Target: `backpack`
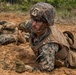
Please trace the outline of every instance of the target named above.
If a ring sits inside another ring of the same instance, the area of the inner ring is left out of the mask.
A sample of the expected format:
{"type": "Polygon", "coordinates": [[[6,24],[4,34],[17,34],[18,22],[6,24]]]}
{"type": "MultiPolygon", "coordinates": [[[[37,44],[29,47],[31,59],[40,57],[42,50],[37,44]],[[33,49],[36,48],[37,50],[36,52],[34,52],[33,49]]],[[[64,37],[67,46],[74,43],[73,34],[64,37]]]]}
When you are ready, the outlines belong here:
{"type": "Polygon", "coordinates": [[[76,68],[76,39],[73,34],[69,31],[66,31],[62,33],[65,35],[68,42],[70,46],[68,53],[68,56],[67,56],[65,61],[64,62],[65,66],[68,67],[76,68]]]}

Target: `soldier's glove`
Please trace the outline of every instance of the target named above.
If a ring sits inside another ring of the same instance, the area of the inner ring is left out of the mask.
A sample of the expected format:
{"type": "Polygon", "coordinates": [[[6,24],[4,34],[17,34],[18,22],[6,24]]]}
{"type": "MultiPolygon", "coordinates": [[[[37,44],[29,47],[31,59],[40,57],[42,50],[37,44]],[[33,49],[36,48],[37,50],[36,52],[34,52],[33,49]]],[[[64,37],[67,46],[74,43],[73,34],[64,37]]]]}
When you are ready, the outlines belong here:
{"type": "Polygon", "coordinates": [[[40,71],[38,69],[33,67],[29,65],[25,65],[22,61],[18,61],[17,60],[16,65],[15,71],[19,73],[22,73],[26,71],[33,72],[37,71],[38,72],[40,71]]]}
{"type": "Polygon", "coordinates": [[[25,64],[21,61],[16,61],[16,65],[15,70],[16,72],[21,73],[25,72],[25,64]]]}
{"type": "Polygon", "coordinates": [[[31,72],[38,72],[41,71],[37,68],[33,67],[29,65],[25,65],[25,70],[31,72]]]}
{"type": "Polygon", "coordinates": [[[32,26],[31,21],[27,21],[29,22],[23,22],[18,25],[18,29],[25,32],[30,32],[31,28],[31,24],[32,26]]]}

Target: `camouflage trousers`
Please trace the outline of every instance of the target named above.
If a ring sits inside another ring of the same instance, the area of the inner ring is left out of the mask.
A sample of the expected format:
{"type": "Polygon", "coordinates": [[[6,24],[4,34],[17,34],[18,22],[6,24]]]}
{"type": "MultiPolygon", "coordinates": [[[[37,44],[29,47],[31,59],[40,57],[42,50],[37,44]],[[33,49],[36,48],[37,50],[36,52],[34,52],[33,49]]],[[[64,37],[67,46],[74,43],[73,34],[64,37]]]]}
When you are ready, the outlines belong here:
{"type": "Polygon", "coordinates": [[[45,70],[46,71],[50,71],[54,69],[55,57],[55,53],[58,52],[59,47],[58,44],[47,44],[43,46],[39,49],[39,57],[40,55],[39,60],[39,65],[41,70],[44,71],[45,70]]]}
{"type": "Polygon", "coordinates": [[[13,36],[15,35],[9,34],[1,34],[0,37],[0,45],[5,44],[11,43],[16,41],[15,37],[13,36]]]}
{"type": "Polygon", "coordinates": [[[17,33],[12,34],[14,33],[11,34],[1,34],[0,37],[0,45],[11,43],[16,42],[17,45],[17,42],[24,43],[26,43],[26,38],[25,40],[26,37],[23,33],[19,32],[17,33]]]}

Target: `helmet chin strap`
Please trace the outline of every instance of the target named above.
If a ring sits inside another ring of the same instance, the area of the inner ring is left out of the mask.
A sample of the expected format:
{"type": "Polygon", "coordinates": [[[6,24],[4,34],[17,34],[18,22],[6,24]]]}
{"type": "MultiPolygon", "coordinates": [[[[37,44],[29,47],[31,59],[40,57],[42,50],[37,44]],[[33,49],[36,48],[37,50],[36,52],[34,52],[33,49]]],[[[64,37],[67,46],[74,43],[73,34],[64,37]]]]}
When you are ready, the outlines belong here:
{"type": "Polygon", "coordinates": [[[37,31],[38,33],[42,31],[44,29],[41,29],[37,31]]]}
{"type": "Polygon", "coordinates": [[[45,29],[49,27],[45,27],[41,29],[36,32],[39,33],[45,30],[47,30],[45,29]]]}

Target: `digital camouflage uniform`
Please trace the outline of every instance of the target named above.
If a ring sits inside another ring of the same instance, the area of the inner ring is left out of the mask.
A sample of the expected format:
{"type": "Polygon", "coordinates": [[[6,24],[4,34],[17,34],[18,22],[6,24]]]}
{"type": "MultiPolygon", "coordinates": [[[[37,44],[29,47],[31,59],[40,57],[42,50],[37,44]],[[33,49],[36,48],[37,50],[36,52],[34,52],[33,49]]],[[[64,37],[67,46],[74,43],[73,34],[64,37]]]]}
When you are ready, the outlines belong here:
{"type": "Polygon", "coordinates": [[[16,42],[16,39],[14,35],[10,34],[1,34],[0,37],[0,45],[7,44],[11,43],[16,42]]]}
{"type": "Polygon", "coordinates": [[[58,51],[59,46],[56,44],[47,44],[43,46],[38,50],[41,51],[40,54],[40,56],[43,52],[43,54],[40,58],[40,62],[41,70],[43,70],[50,71],[54,69],[55,59],[55,52],[58,51]]]}
{"type": "Polygon", "coordinates": [[[12,22],[1,21],[0,24],[0,45],[4,44],[13,43],[11,42],[16,42],[16,39],[15,35],[13,35],[16,31],[16,24],[12,22]]]}
{"type": "MultiPolygon", "coordinates": [[[[55,52],[58,52],[59,47],[58,44],[50,44],[48,43],[44,45],[38,49],[38,54],[35,53],[36,57],[37,55],[36,61],[38,61],[40,65],[38,66],[40,66],[40,70],[43,70],[50,71],[54,69],[55,57],[55,52]]],[[[39,38],[43,38],[42,39],[46,36],[44,34],[42,37],[36,38],[36,42],[35,40],[33,44],[38,45],[37,43],[41,41],[42,40],[38,40],[39,38]]]]}
{"type": "MultiPolygon", "coordinates": [[[[64,36],[54,25],[53,27],[54,24],[55,10],[53,6],[47,3],[40,2],[40,3],[35,4],[31,9],[30,14],[32,19],[34,19],[36,21],[41,21],[45,23],[46,22],[48,22],[49,26],[50,27],[46,28],[46,32],[44,34],[37,38],[35,34],[35,32],[34,34],[31,30],[30,37],[30,41],[31,47],[35,54],[37,58],[35,59],[39,62],[40,66],[40,70],[43,70],[50,71],[54,69],[55,61],[55,57],[56,53],[60,50],[58,49],[62,49],[64,44],[65,47],[64,48],[67,49],[68,49],[69,46],[67,41],[66,41],[64,36]],[[51,40],[46,40],[49,39],[51,40]]],[[[64,51],[65,53],[65,57],[64,55],[63,53],[62,60],[63,59],[67,56],[67,51],[65,51],[62,50],[64,54],[64,51]]],[[[57,56],[59,55],[60,56],[58,53],[57,56]]]]}
{"type": "MultiPolygon", "coordinates": [[[[54,69],[55,61],[56,58],[59,59],[65,60],[66,59],[69,47],[69,45],[65,37],[56,27],[55,25],[54,27],[54,24],[55,10],[53,6],[47,3],[45,3],[41,2],[36,4],[31,8],[30,13],[31,18],[35,20],[36,21],[43,22],[45,23],[46,21],[49,25],[49,27],[47,27],[45,33],[42,35],[38,37],[36,35],[31,29],[32,23],[33,22],[29,21],[25,24],[26,23],[22,23],[18,26],[22,26],[20,28],[22,27],[23,31],[24,29],[28,31],[29,31],[30,35],[29,41],[32,49],[34,51],[36,58],[36,60],[39,64],[39,69],[42,71],[52,71],[54,69]]],[[[25,65],[26,67],[26,64],[25,65]]]]}
{"type": "Polygon", "coordinates": [[[1,26],[0,31],[0,45],[5,44],[16,42],[17,44],[18,41],[22,43],[25,43],[26,41],[25,36],[24,38],[24,34],[21,33],[18,29],[16,24],[12,22],[8,22],[2,21],[1,23],[2,25],[0,25],[1,26]],[[4,22],[5,22],[6,23],[4,23],[4,22]],[[2,24],[2,23],[3,23],[3,24],[2,24]]]}

